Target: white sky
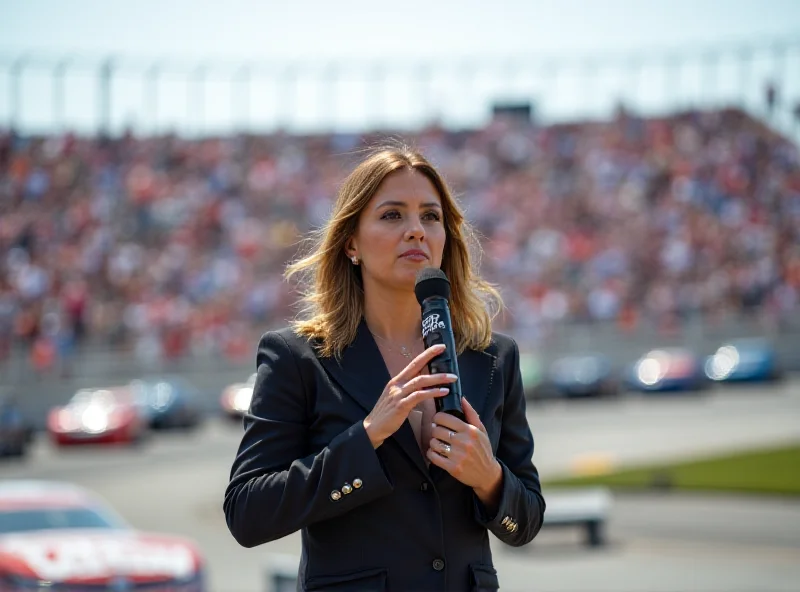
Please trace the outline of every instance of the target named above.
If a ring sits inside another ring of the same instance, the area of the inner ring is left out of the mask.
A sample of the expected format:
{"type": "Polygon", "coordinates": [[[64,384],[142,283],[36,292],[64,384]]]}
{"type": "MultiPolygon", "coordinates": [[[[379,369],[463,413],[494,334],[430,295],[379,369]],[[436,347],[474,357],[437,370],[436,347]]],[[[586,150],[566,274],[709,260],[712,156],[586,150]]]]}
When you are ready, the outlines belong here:
{"type": "MultiPolygon", "coordinates": [[[[794,37],[800,41],[800,0],[671,0],[667,2],[640,0],[483,0],[407,0],[392,3],[361,0],[311,1],[159,0],[0,0],[0,55],[13,57],[27,51],[59,57],[74,52],[95,56],[110,54],[145,57],[224,58],[279,62],[300,57],[315,66],[338,60],[388,60],[403,65],[420,58],[434,65],[459,56],[535,57],[540,56],[599,55],[612,51],[636,52],[664,48],[697,50],[737,41],[794,37]]],[[[413,107],[391,106],[396,93],[387,86],[383,116],[357,94],[366,94],[363,83],[334,91],[336,108],[322,108],[314,102],[329,92],[302,81],[292,107],[315,115],[296,115],[297,124],[331,121],[342,126],[363,121],[370,106],[374,121],[386,120],[399,124],[416,121],[413,107]]],[[[505,83],[485,82],[485,88],[464,100],[457,81],[439,83],[432,95],[440,113],[451,107],[467,119],[486,112],[486,104],[505,83]]],[[[554,105],[569,105],[565,112],[579,112],[592,93],[608,93],[608,80],[592,87],[565,84],[545,98],[523,74],[517,81],[517,91],[505,95],[542,99],[554,113],[554,105]]],[[[48,78],[31,74],[23,84],[24,121],[32,126],[49,124],[53,108],[48,78]]],[[[202,108],[186,99],[192,90],[177,83],[162,85],[157,119],[180,126],[192,121],[202,108]]],[[[79,83],[77,75],[69,77],[65,115],[73,123],[87,125],[96,114],[87,95],[95,88],[88,77],[79,83]]],[[[202,114],[204,123],[223,128],[237,120],[230,99],[222,96],[231,90],[208,83],[202,114]]],[[[113,117],[121,123],[126,117],[147,124],[142,85],[131,80],[115,88],[115,98],[133,96],[113,117]]],[[[0,68],[0,123],[10,114],[10,88],[7,66],[0,68]]],[[[643,84],[652,96],[643,102],[654,107],[669,91],[644,75],[643,84]]],[[[755,101],[771,67],[766,62],[752,71],[752,96],[755,101]]],[[[717,85],[735,87],[739,70],[733,65],[714,80],[717,85]]],[[[682,84],[700,86],[707,83],[701,71],[688,72],[682,84]]],[[[795,54],[784,67],[796,81],[800,69],[800,56],[795,54]]],[[[258,120],[259,91],[255,83],[249,113],[258,120]]],[[[800,82],[792,88],[800,101],[800,82]]],[[[397,78],[396,88],[409,86],[397,78]]],[[[263,123],[270,118],[264,105],[263,123]]]]}

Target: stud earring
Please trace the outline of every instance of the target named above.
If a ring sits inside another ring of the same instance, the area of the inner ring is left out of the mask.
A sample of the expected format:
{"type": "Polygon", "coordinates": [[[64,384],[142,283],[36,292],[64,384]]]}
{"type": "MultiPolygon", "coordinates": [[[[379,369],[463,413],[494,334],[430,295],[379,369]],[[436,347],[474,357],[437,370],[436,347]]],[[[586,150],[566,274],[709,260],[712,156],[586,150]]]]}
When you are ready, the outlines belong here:
{"type": "Polygon", "coordinates": [[[358,257],[354,255],[351,258],[353,265],[358,265],[359,263],[358,257]]]}

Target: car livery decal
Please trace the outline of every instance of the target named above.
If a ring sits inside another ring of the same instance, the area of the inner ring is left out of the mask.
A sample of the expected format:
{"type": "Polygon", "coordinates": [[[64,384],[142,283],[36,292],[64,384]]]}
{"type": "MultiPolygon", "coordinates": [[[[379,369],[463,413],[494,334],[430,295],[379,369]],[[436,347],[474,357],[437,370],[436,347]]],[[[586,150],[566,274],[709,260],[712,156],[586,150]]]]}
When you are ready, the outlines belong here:
{"type": "Polygon", "coordinates": [[[83,536],[36,537],[32,538],[10,535],[0,542],[0,555],[6,554],[23,561],[41,579],[57,582],[111,577],[115,575],[123,575],[133,578],[183,579],[192,576],[196,570],[196,558],[191,548],[182,543],[133,537],[83,536]]]}

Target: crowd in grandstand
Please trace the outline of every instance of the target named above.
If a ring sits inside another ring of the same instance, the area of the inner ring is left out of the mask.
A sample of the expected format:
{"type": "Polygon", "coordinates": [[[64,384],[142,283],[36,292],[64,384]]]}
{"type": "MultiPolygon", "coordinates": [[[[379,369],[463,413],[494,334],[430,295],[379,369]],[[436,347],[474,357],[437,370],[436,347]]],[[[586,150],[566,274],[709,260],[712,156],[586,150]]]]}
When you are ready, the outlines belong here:
{"type": "MultiPolygon", "coordinates": [[[[36,368],[47,369],[85,340],[107,347],[128,347],[147,360],[194,354],[251,357],[257,333],[285,323],[294,314],[295,288],[282,280],[282,267],[296,253],[299,239],[327,216],[338,185],[354,163],[380,136],[241,136],[196,140],[167,137],[82,138],[67,134],[34,139],[9,133],[0,136],[0,357],[24,343],[36,368]]],[[[780,318],[797,310],[800,293],[800,160],[797,147],[740,112],[689,113],[664,119],[642,119],[622,112],[609,121],[543,127],[500,117],[478,131],[453,132],[433,127],[402,138],[421,149],[443,172],[482,238],[482,274],[501,287],[509,312],[497,321],[498,329],[535,340],[560,322],[616,322],[624,329],[645,321],[666,329],[677,320],[699,314],[714,318],[751,313],[780,318]]]]}

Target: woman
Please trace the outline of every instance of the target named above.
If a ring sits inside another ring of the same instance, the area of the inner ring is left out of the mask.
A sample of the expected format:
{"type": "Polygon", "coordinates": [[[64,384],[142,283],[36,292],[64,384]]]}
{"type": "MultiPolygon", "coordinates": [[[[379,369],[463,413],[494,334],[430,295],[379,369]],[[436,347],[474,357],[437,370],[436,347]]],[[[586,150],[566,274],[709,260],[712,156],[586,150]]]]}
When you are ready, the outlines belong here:
{"type": "Polygon", "coordinates": [[[297,584],[299,590],[490,590],[499,588],[489,544],[489,530],[508,545],[521,546],[532,540],[541,527],[545,506],[532,456],[534,445],[526,418],[517,344],[509,337],[491,333],[491,315],[499,309],[500,295],[474,272],[468,250],[469,228],[441,176],[423,156],[405,147],[380,150],[361,163],[343,183],[330,219],[311,254],[288,268],[287,277],[301,272],[308,278],[305,315],[293,327],[264,334],[257,352],[258,372],[244,433],[223,504],[229,529],[241,546],[252,547],[302,530],[302,553],[297,584]],[[427,362],[441,352],[438,345],[425,350],[421,337],[421,311],[413,290],[418,270],[429,265],[443,269],[452,284],[451,307],[466,422],[435,410],[434,398],[443,394],[441,385],[454,381],[455,376],[426,374],[427,362]]]}

